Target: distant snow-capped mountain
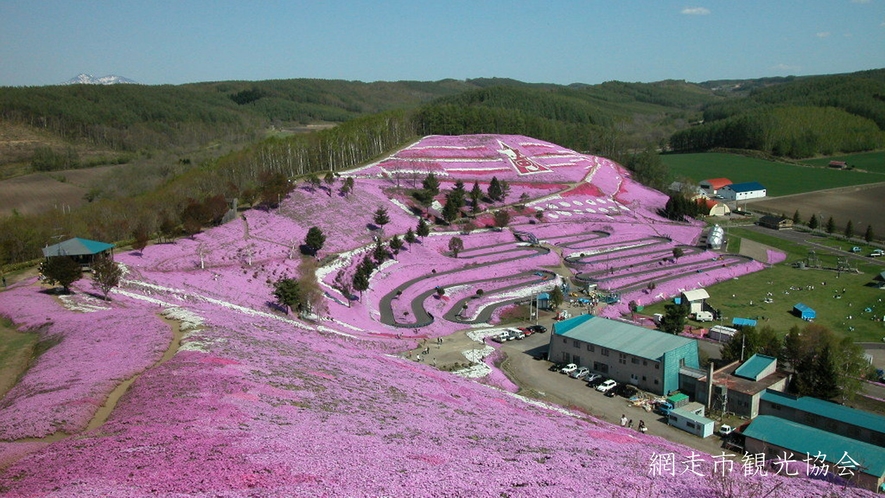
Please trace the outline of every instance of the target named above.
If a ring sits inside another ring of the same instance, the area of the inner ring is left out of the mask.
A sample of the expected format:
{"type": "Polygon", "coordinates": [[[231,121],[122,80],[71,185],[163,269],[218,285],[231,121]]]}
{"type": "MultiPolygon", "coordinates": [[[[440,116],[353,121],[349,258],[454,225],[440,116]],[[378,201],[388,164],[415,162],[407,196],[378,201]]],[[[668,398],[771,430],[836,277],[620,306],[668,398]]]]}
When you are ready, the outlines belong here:
{"type": "Polygon", "coordinates": [[[72,84],[91,84],[102,85],[125,84],[137,84],[137,82],[133,80],[120,76],[112,75],[103,76],[97,78],[89,74],[81,73],[75,77],[61,84],[69,85],[72,84]]]}

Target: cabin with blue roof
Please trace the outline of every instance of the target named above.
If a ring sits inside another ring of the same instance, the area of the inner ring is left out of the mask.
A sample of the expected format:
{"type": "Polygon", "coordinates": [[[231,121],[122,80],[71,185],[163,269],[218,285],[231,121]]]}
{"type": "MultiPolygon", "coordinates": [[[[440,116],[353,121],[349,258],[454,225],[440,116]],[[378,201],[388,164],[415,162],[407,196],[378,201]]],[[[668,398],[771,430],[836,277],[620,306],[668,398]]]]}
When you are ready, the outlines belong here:
{"type": "Polygon", "coordinates": [[[552,361],[577,364],[609,377],[618,382],[630,384],[649,392],[664,395],[679,389],[679,367],[699,368],[698,346],[695,340],[637,326],[630,323],[612,320],[588,314],[578,316],[554,324],[550,338],[549,357],[552,361]]]}
{"type": "Polygon", "coordinates": [[[762,394],[760,402],[760,415],[771,415],[800,423],[847,437],[853,438],[873,444],[885,449],[885,416],[880,415],[844,406],[839,404],[807,396],[799,397],[784,393],[769,390],[762,394]]]}
{"type": "Polygon", "coordinates": [[[105,256],[112,257],[115,245],[107,243],[79,238],[72,238],[57,244],[42,248],[43,256],[48,259],[55,257],[70,257],[81,265],[84,269],[88,269],[97,256],[105,256]]]}

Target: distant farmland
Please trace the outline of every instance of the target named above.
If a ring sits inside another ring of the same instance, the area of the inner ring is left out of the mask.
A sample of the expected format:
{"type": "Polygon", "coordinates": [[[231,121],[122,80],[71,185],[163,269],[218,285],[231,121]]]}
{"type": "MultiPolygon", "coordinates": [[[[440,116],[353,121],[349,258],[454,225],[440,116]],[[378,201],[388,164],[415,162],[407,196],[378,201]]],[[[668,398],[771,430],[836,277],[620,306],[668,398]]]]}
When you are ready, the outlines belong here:
{"type": "Polygon", "coordinates": [[[697,182],[710,178],[726,177],[736,183],[757,181],[766,187],[769,197],[775,197],[805,193],[826,189],[845,187],[885,182],[885,170],[873,172],[877,168],[865,168],[868,172],[836,170],[824,167],[804,166],[777,162],[724,153],[697,153],[695,154],[675,154],[662,156],[663,161],[670,169],[675,178],[688,178],[697,182]]]}

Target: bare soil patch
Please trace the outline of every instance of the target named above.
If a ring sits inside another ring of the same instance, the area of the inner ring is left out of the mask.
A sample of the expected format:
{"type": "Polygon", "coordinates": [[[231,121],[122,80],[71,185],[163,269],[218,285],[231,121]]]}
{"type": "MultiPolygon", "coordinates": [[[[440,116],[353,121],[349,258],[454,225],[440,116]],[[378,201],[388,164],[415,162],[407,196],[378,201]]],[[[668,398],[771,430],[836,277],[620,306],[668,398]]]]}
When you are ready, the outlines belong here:
{"type": "Polygon", "coordinates": [[[61,171],[50,173],[34,173],[0,181],[0,216],[7,216],[13,214],[13,209],[20,214],[36,214],[50,210],[62,205],[69,206],[73,209],[87,202],[84,197],[91,187],[97,183],[108,171],[121,166],[104,166],[93,168],[61,171]]]}
{"type": "Polygon", "coordinates": [[[841,233],[850,219],[853,223],[855,235],[862,237],[868,224],[879,239],[885,236],[885,219],[881,212],[885,199],[885,183],[876,184],[839,188],[760,200],[750,203],[750,209],[784,215],[791,217],[797,209],[803,221],[807,222],[813,214],[823,218],[822,224],[832,215],[837,227],[837,231],[841,233]]]}

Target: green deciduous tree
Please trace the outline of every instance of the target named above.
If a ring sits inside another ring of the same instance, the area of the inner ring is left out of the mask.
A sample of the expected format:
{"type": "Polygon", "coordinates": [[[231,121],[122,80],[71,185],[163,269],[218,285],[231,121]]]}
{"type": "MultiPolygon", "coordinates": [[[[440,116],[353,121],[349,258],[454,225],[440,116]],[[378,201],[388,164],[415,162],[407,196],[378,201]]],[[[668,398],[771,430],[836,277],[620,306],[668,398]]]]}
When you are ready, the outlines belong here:
{"type": "Polygon", "coordinates": [[[683,300],[681,304],[672,303],[665,306],[665,315],[661,318],[659,326],[660,330],[673,334],[678,334],[683,332],[690,309],[686,301],[683,300]]]}
{"type": "Polygon", "coordinates": [[[80,264],[76,262],[73,258],[66,256],[54,256],[45,260],[39,267],[39,271],[47,284],[54,285],[61,285],[65,293],[69,293],[71,285],[82,277],[82,270],[80,264]]]}
{"type": "Polygon", "coordinates": [[[494,212],[493,217],[494,225],[499,228],[504,228],[509,224],[510,220],[510,213],[505,209],[501,209],[494,212]]]}
{"type": "Polygon", "coordinates": [[[559,308],[562,304],[564,300],[564,295],[560,285],[555,285],[549,294],[549,298],[548,302],[551,309],[555,309],[559,308]]]}
{"type": "Polygon", "coordinates": [[[100,290],[105,300],[108,300],[108,295],[113,288],[118,286],[123,273],[119,264],[115,262],[108,256],[97,256],[91,266],[92,270],[93,286],[100,290]]]}
{"type": "Polygon", "coordinates": [[[450,241],[448,245],[449,249],[452,253],[455,258],[457,258],[460,251],[464,250],[464,244],[463,240],[459,237],[453,237],[450,241]]]}

